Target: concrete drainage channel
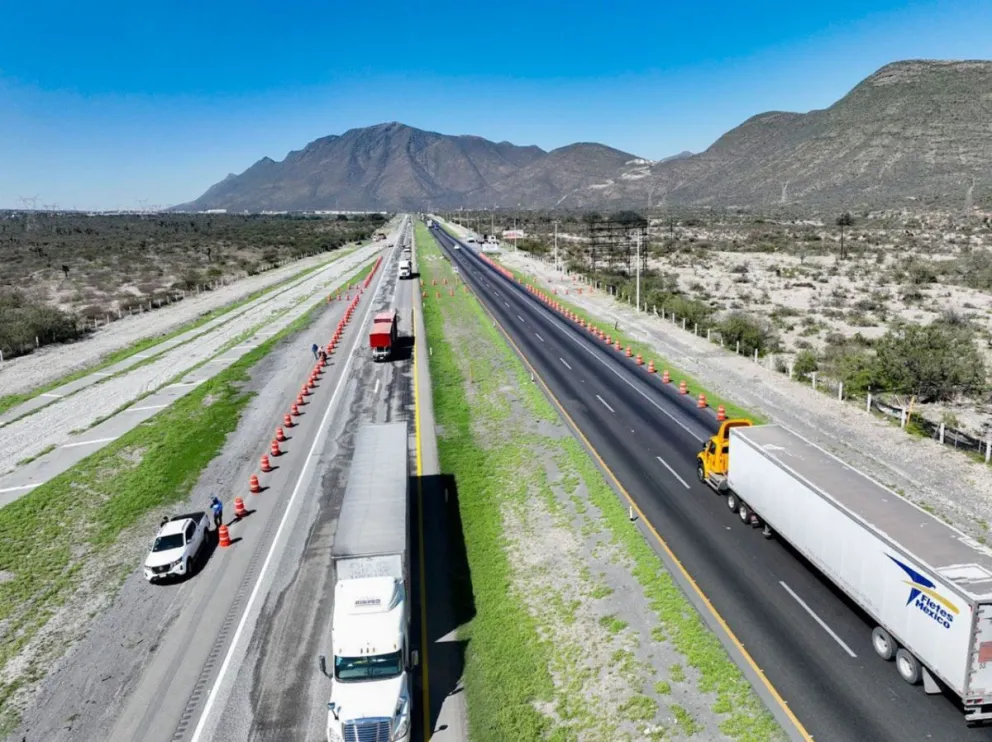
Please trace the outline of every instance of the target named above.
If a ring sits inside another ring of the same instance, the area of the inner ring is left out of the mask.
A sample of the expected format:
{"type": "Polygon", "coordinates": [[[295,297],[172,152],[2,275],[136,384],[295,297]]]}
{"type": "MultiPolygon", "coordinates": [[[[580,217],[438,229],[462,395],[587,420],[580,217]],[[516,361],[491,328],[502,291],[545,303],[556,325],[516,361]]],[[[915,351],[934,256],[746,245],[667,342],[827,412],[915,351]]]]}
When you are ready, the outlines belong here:
{"type": "MultiPolygon", "coordinates": [[[[277,331],[273,329],[263,329],[220,353],[218,357],[210,359],[195,367],[181,377],[86,430],[84,439],[65,443],[47,451],[0,478],[0,508],[15,501],[32,489],[60,474],[108,443],[118,438],[192,390],[199,384],[215,375],[277,331]]],[[[309,307],[308,301],[304,300],[286,311],[283,317],[288,321],[309,307]]]]}

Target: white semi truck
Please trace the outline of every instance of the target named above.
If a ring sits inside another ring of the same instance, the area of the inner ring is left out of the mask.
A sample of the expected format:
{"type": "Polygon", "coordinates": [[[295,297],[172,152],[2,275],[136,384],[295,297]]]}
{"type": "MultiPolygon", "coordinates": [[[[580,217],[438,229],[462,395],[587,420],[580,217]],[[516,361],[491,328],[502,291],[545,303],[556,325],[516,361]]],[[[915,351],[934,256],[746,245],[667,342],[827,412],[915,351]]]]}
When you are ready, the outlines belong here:
{"type": "Polygon", "coordinates": [[[777,534],[796,549],[873,619],[872,646],[881,659],[894,661],[900,676],[911,684],[923,683],[926,693],[941,693],[939,681],[960,698],[968,723],[992,720],[992,551],[981,544],[793,432],[778,425],[752,426],[748,420],[727,420],[699,455],[698,477],[726,496],[728,506],[748,525],[764,525],[766,535],[777,534]]]}
{"type": "Polygon", "coordinates": [[[417,652],[410,649],[409,545],[410,541],[408,467],[408,435],[406,422],[362,426],[358,433],[352,463],[331,554],[335,577],[334,604],[331,634],[333,665],[329,668],[325,656],[319,658],[320,669],[331,681],[327,726],[327,742],[349,742],[353,740],[374,740],[378,742],[409,742],[413,699],[411,673],[418,661],[417,652]]]}

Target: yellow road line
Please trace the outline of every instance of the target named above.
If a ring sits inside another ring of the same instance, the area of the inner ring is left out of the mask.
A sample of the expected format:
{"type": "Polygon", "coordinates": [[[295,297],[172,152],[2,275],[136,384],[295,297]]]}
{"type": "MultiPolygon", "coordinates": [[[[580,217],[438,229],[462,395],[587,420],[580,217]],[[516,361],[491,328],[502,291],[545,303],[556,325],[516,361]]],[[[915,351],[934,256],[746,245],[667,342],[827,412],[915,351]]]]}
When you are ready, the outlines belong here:
{"type": "Polygon", "coordinates": [[[687,570],[617,478],[598,453],[560,402],[506,331],[484,304],[479,300],[480,306],[488,313],[504,336],[544,390],[546,394],[582,441],[587,449],[649,530],[662,548],[723,630],[790,721],[805,742],[813,742],[813,738],[808,732],[773,685],[687,570]]]}
{"type": "Polygon", "coordinates": [[[412,354],[414,373],[415,441],[417,485],[418,537],[421,618],[421,651],[422,687],[423,709],[422,708],[424,742],[430,739],[431,733],[430,719],[431,715],[428,663],[426,570],[425,569],[422,472],[423,474],[419,392],[419,376],[417,368],[417,347],[419,340],[415,322],[415,306],[411,310],[412,328],[415,336],[412,354]]]}

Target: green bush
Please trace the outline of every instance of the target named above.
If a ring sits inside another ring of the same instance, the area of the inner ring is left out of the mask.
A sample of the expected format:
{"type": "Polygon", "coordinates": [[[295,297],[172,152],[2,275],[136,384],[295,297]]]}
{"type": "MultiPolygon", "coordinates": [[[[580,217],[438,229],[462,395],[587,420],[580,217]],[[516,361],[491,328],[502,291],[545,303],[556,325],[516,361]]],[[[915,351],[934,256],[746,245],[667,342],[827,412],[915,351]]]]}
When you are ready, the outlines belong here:
{"type": "Polygon", "coordinates": [[[768,323],[748,314],[741,312],[733,312],[718,325],[725,343],[730,348],[736,348],[738,341],[740,345],[741,354],[752,356],[756,349],[761,356],[778,345],[776,339],[768,323]]]}
{"type": "Polygon", "coordinates": [[[0,349],[7,358],[29,352],[35,348],[35,338],[42,344],[64,342],[78,338],[81,333],[78,328],[75,316],[52,307],[31,301],[19,292],[0,294],[0,349]]]}
{"type": "Polygon", "coordinates": [[[810,349],[805,349],[800,351],[797,355],[793,365],[793,371],[795,376],[802,378],[807,376],[819,369],[818,359],[816,353],[810,349]]]}

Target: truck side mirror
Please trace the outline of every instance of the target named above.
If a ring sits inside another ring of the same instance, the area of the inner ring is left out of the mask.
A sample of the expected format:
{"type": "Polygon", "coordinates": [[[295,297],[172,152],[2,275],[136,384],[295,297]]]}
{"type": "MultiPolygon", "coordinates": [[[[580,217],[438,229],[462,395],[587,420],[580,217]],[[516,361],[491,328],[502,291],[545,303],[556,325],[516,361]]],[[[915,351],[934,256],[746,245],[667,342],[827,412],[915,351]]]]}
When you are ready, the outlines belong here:
{"type": "Polygon", "coordinates": [[[325,676],[330,677],[327,671],[326,660],[325,656],[321,655],[320,654],[318,662],[321,671],[325,676]]]}
{"type": "Polygon", "coordinates": [[[336,704],[332,701],[327,704],[328,709],[334,717],[336,721],[339,720],[339,713],[336,704]]]}

